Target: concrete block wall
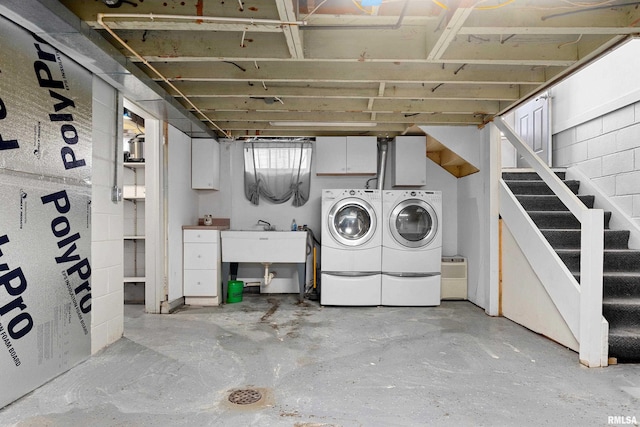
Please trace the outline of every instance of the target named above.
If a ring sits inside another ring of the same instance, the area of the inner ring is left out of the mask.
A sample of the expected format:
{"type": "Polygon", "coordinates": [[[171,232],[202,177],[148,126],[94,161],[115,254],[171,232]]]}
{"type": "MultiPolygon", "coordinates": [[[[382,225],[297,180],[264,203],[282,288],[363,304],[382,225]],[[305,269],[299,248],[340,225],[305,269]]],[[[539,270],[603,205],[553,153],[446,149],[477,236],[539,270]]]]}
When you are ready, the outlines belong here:
{"type": "Polygon", "coordinates": [[[91,260],[92,270],[92,316],[91,329],[92,339],[91,350],[93,354],[119,339],[123,334],[124,305],[123,284],[123,204],[111,202],[111,189],[113,185],[114,167],[118,172],[118,183],[122,184],[122,149],[119,145],[117,158],[114,150],[118,135],[117,114],[118,97],[120,96],[116,90],[99,78],[94,76],[93,84],[92,179],[92,256],[91,260]]]}
{"type": "Polygon", "coordinates": [[[640,101],[611,112],[574,127],[565,130],[553,136],[553,167],[567,167],[574,166],[589,177],[619,208],[640,225],[640,101]]]}

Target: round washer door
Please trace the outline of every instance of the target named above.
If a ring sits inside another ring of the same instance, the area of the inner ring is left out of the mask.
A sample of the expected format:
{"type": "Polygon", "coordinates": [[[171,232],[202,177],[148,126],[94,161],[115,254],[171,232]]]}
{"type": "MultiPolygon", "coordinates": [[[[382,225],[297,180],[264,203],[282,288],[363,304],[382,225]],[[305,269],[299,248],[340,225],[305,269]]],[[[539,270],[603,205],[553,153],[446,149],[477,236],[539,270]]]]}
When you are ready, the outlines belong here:
{"type": "Polygon", "coordinates": [[[437,233],[438,229],[438,219],[435,211],[431,205],[424,200],[414,199],[409,199],[401,202],[395,206],[391,213],[389,220],[390,231],[395,240],[400,244],[406,247],[413,248],[420,248],[426,246],[433,240],[437,233]]]}
{"type": "Polygon", "coordinates": [[[328,226],[331,236],[338,242],[347,246],[358,246],[364,244],[372,238],[377,228],[377,220],[375,212],[372,206],[364,200],[351,198],[342,200],[337,203],[331,208],[328,218],[328,226]]]}

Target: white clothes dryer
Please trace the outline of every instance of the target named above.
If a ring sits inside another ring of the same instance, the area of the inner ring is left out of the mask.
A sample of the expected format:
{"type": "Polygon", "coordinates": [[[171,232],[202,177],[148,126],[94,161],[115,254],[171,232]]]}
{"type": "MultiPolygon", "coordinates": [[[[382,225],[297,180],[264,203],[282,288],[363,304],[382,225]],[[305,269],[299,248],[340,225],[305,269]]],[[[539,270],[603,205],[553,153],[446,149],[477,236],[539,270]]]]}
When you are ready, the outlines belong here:
{"type": "Polygon", "coordinates": [[[380,190],[351,189],[329,189],[322,192],[322,212],[321,283],[320,302],[324,305],[380,305],[381,297],[381,251],[382,233],[380,228],[382,216],[382,199],[380,190]]]}
{"type": "Polygon", "coordinates": [[[381,299],[382,305],[423,306],[440,304],[442,237],[442,195],[440,191],[411,190],[384,190],[383,195],[383,215],[385,219],[382,240],[382,276],[381,299]]]}

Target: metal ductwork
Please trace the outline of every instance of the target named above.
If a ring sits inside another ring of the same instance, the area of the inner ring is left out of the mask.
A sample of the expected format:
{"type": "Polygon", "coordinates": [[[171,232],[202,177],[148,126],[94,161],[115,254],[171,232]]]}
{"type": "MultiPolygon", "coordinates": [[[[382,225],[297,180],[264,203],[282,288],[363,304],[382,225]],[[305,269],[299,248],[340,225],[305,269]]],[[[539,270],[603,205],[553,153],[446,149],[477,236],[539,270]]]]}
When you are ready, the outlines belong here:
{"type": "Polygon", "coordinates": [[[388,143],[389,143],[388,139],[380,139],[379,142],[379,146],[380,158],[378,166],[377,181],[377,186],[378,190],[384,190],[384,180],[385,176],[386,164],[388,149],[388,143]]]}

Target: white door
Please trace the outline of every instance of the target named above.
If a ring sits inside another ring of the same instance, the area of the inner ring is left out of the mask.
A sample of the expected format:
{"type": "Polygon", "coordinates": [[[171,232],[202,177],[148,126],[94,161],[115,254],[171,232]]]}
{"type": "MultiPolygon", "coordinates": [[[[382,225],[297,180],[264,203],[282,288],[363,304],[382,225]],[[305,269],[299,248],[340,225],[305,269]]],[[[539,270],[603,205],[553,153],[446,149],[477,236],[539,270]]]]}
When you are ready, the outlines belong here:
{"type": "MultiPolygon", "coordinates": [[[[551,131],[549,111],[549,97],[546,93],[539,96],[533,100],[515,110],[515,131],[547,165],[551,167],[551,131]]],[[[517,157],[517,167],[522,168],[530,168],[531,166],[520,156],[517,157]]]]}

